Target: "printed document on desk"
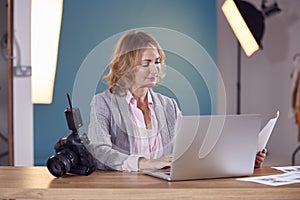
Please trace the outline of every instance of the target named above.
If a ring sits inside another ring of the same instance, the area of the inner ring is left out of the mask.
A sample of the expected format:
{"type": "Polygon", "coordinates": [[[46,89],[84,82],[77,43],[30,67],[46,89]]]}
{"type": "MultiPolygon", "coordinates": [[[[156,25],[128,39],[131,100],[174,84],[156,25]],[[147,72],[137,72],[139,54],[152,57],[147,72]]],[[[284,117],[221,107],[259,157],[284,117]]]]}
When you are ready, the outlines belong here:
{"type": "Polygon", "coordinates": [[[267,185],[274,186],[278,186],[290,184],[300,183],[300,172],[288,172],[290,173],[279,174],[263,176],[241,178],[236,179],[240,181],[245,181],[254,182],[267,185]]]}
{"type": "Polygon", "coordinates": [[[265,126],[260,132],[258,138],[257,149],[257,153],[265,148],[271,134],[276,123],[279,116],[279,111],[277,111],[276,116],[275,118],[270,119],[268,123],[265,126]]]}

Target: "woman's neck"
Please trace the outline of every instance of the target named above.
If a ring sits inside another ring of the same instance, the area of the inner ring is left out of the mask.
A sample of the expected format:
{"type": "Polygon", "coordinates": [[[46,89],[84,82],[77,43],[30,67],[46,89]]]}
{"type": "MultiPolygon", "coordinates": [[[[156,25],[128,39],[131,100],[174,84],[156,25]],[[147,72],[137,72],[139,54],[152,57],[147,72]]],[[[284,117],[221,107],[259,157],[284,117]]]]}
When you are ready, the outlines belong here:
{"type": "Polygon", "coordinates": [[[146,102],[147,100],[147,96],[148,88],[141,88],[134,91],[131,91],[133,96],[137,101],[138,102],[146,102]]]}

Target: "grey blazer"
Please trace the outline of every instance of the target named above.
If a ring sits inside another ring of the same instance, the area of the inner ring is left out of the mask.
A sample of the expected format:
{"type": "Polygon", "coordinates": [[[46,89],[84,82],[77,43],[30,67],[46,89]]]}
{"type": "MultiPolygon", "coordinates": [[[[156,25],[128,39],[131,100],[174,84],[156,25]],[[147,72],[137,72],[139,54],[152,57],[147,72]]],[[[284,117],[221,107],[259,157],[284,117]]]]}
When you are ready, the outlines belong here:
{"type": "MultiPolygon", "coordinates": [[[[88,136],[91,142],[87,146],[88,149],[94,157],[96,161],[98,169],[109,170],[122,170],[122,164],[129,156],[134,144],[134,140],[133,135],[134,125],[130,117],[129,106],[126,101],[125,96],[118,96],[113,94],[108,90],[95,95],[91,101],[90,122],[88,130],[88,136]]],[[[158,126],[161,136],[164,149],[163,150],[164,155],[169,154],[172,152],[173,141],[175,129],[176,121],[181,114],[175,100],[155,92],[151,89],[149,90],[153,100],[155,113],[158,120],[158,126]]]]}

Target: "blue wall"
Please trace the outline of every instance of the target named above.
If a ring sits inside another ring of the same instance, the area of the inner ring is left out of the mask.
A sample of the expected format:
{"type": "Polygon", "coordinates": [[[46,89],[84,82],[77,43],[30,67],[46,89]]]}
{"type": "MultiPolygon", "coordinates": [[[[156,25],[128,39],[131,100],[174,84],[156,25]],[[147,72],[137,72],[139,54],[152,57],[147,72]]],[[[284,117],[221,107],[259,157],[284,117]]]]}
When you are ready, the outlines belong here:
{"type": "Polygon", "coordinates": [[[55,153],[53,147],[58,139],[70,133],[66,124],[63,111],[68,106],[67,102],[66,93],[70,93],[73,98],[73,103],[81,109],[85,126],[81,129],[86,133],[88,122],[89,101],[92,93],[103,91],[107,87],[101,80],[95,84],[95,80],[99,80],[103,71],[107,70],[107,61],[114,45],[104,46],[108,43],[112,44],[116,42],[122,32],[135,28],[149,30],[159,41],[166,52],[167,74],[165,84],[155,89],[158,91],[175,98],[178,102],[184,114],[214,114],[216,102],[216,86],[215,69],[217,32],[216,27],[216,2],[209,0],[153,0],[149,1],[133,0],[64,0],[64,6],[57,71],[52,105],[34,105],[34,127],[35,165],[44,165],[49,157],[55,153]],[[85,69],[88,64],[94,73],[79,69],[85,69]],[[198,103],[196,107],[191,103],[194,99],[198,103]],[[186,90],[185,84],[191,88],[186,90]],[[85,102],[80,101],[83,96],[85,102]],[[186,83],[181,84],[180,80],[186,83]],[[195,94],[189,93],[192,90],[195,94]]]}

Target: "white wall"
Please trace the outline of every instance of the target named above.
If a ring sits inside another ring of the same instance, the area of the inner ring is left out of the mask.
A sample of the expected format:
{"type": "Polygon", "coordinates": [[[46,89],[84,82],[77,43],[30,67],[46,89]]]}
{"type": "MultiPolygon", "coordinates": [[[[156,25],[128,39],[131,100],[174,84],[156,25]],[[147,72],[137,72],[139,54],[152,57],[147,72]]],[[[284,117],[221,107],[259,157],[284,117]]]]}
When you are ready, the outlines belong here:
{"type": "MultiPolygon", "coordinates": [[[[13,79],[13,99],[14,119],[13,123],[14,135],[14,166],[32,166],[34,163],[33,140],[33,106],[31,102],[31,77],[16,77],[16,75],[13,79]]],[[[15,55],[14,63],[14,67],[18,65],[31,66],[30,55],[30,0],[22,0],[20,1],[14,1],[14,35],[15,39],[14,44],[14,57],[15,55]],[[20,47],[20,51],[18,53],[18,46],[20,47]]]]}
{"type": "MultiPolygon", "coordinates": [[[[279,166],[280,165],[291,165],[291,158],[294,151],[300,144],[298,141],[298,126],[294,123],[294,119],[289,117],[291,97],[291,90],[292,80],[290,76],[294,67],[293,58],[295,54],[300,52],[300,0],[276,0],[282,10],[280,13],[265,19],[265,32],[262,43],[264,48],[248,58],[242,51],[241,104],[241,113],[258,113],[262,115],[262,126],[272,117],[275,116],[276,110],[280,110],[280,116],[273,133],[269,141],[268,147],[269,153],[265,165],[279,166]]],[[[237,42],[221,10],[221,6],[224,0],[217,0],[218,12],[218,65],[221,72],[226,89],[227,99],[227,113],[236,113],[236,79],[237,57],[237,42]]],[[[260,11],[260,6],[261,0],[251,0],[251,1],[260,11]]],[[[296,159],[296,164],[300,165],[300,152],[298,152],[296,159]]],[[[269,4],[275,1],[268,1],[269,4]]]]}

